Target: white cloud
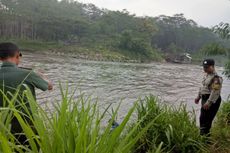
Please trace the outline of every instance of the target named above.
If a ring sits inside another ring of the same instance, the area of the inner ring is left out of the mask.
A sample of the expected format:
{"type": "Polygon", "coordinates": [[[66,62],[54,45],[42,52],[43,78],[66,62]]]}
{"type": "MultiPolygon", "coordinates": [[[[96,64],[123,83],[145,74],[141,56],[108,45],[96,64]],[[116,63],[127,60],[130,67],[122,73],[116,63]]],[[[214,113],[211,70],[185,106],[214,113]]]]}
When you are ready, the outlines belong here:
{"type": "Polygon", "coordinates": [[[134,13],[140,16],[146,15],[151,16],[157,16],[162,14],[167,15],[172,15],[178,13],[184,13],[186,17],[193,19],[201,25],[205,26],[209,26],[209,27],[217,24],[223,21],[224,22],[230,22],[230,1],[228,0],[173,0],[79,0],[80,2],[87,3],[92,3],[101,8],[105,8],[113,10],[119,10],[126,9],[132,13],[134,13]]]}

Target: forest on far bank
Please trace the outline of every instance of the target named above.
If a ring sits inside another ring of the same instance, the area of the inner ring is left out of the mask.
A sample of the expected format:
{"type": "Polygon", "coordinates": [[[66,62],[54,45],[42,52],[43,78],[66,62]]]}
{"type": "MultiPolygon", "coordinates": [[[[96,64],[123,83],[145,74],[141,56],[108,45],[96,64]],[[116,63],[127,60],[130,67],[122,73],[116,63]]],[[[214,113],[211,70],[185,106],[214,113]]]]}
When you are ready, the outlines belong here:
{"type": "Polygon", "coordinates": [[[70,46],[86,48],[98,50],[105,50],[112,53],[116,52],[125,56],[131,56],[131,58],[138,58],[144,60],[156,60],[162,58],[167,54],[175,54],[186,53],[195,54],[200,56],[205,55],[229,55],[229,51],[230,45],[229,40],[222,39],[209,28],[200,26],[194,21],[190,19],[186,19],[183,14],[176,14],[173,16],[167,16],[163,15],[156,17],[147,17],[149,16],[140,17],[130,13],[126,10],[120,11],[111,11],[107,9],[101,9],[92,4],[85,4],[72,0],[0,0],[0,40],[9,40],[13,39],[26,41],[53,42],[66,46],[70,46]]]}

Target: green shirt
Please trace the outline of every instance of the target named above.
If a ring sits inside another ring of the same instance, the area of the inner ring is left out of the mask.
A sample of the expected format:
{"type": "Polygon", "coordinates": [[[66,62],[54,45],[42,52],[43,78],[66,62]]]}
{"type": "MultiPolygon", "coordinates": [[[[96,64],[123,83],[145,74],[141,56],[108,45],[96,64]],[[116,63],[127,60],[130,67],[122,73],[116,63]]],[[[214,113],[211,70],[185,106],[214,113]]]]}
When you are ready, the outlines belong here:
{"type": "MultiPolygon", "coordinates": [[[[0,90],[4,92],[3,93],[7,95],[8,98],[14,94],[18,87],[21,95],[26,89],[25,86],[27,86],[31,91],[36,100],[35,89],[36,88],[40,89],[44,91],[48,89],[48,82],[46,81],[34,72],[35,71],[19,68],[16,66],[18,65],[8,62],[3,62],[3,63],[0,70],[0,90]]],[[[3,96],[1,91],[0,96],[0,106],[3,106],[3,96]]]]}

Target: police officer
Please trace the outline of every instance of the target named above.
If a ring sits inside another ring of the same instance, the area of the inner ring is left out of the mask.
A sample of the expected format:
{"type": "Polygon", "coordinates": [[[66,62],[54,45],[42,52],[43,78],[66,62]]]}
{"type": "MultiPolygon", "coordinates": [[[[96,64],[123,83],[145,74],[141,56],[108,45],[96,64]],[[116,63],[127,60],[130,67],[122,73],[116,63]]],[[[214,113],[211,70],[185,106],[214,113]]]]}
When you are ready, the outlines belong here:
{"type": "Polygon", "coordinates": [[[195,103],[198,104],[201,99],[201,101],[202,105],[200,119],[200,133],[201,135],[210,136],[210,131],[212,124],[213,120],[215,117],[217,113],[221,103],[221,91],[223,79],[219,76],[218,75],[215,70],[215,61],[212,59],[207,59],[203,61],[203,66],[205,74],[205,75],[202,82],[202,87],[201,85],[198,95],[199,96],[195,99],[195,103]]]}
{"type": "MultiPolygon", "coordinates": [[[[49,81],[47,81],[33,71],[28,69],[23,69],[18,67],[22,55],[19,51],[19,49],[15,44],[11,43],[1,43],[0,46],[0,60],[2,61],[2,65],[0,71],[0,90],[2,91],[0,94],[0,107],[8,107],[3,105],[5,105],[4,97],[2,93],[2,92],[10,99],[15,93],[18,88],[19,90],[19,96],[17,102],[20,103],[19,97],[20,98],[22,98],[22,93],[26,90],[26,86],[29,88],[34,97],[36,100],[35,89],[36,88],[40,89],[44,91],[47,90],[52,90],[53,86],[49,81]]],[[[24,135],[19,135],[19,133],[23,133],[23,131],[19,123],[16,118],[13,118],[11,122],[11,131],[15,136],[21,144],[27,145],[28,144],[27,139],[24,135]]],[[[29,104],[25,106],[29,107],[29,104]]]]}

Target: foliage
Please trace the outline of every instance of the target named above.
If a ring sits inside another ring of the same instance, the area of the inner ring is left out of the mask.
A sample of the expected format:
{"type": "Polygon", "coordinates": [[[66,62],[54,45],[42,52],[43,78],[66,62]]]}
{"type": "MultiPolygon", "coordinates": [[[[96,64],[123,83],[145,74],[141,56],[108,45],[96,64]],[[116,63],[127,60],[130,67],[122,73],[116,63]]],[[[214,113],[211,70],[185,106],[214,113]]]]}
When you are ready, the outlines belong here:
{"type": "Polygon", "coordinates": [[[226,49],[224,47],[217,43],[210,43],[212,44],[208,44],[204,46],[201,50],[202,54],[206,55],[204,56],[217,55],[226,55],[226,49]]]}
{"type": "Polygon", "coordinates": [[[146,41],[146,39],[142,38],[140,38],[136,37],[136,39],[133,35],[133,32],[129,31],[124,31],[121,36],[119,44],[119,47],[122,49],[127,50],[131,52],[138,53],[142,55],[144,55],[145,58],[148,58],[153,50],[151,47],[151,44],[146,41]]]}
{"type": "Polygon", "coordinates": [[[134,148],[133,147],[137,141],[146,131],[153,122],[148,125],[135,136],[133,135],[140,123],[137,122],[131,131],[124,133],[128,122],[135,109],[135,105],[130,109],[119,126],[115,129],[111,131],[112,124],[116,116],[119,106],[112,115],[112,118],[108,125],[103,125],[101,123],[105,116],[106,112],[109,108],[100,113],[96,103],[92,104],[90,98],[86,98],[82,95],[77,100],[73,99],[74,94],[68,95],[68,88],[65,92],[61,89],[62,100],[60,104],[54,104],[54,108],[53,112],[47,112],[37,104],[29,90],[24,92],[30,104],[30,108],[26,107],[25,102],[21,99],[21,107],[24,113],[16,109],[15,101],[17,98],[18,92],[14,95],[12,99],[9,99],[5,96],[8,107],[0,107],[0,118],[1,116],[0,124],[1,128],[0,129],[0,152],[10,153],[16,150],[21,153],[26,152],[31,152],[38,153],[40,148],[41,152],[46,153],[56,153],[63,152],[72,153],[76,152],[81,153],[103,153],[132,152],[134,148]],[[15,117],[19,122],[23,129],[23,131],[26,136],[31,147],[21,145],[17,143],[15,138],[10,131],[10,122],[12,117],[15,117]],[[34,128],[29,125],[27,121],[23,119],[26,115],[33,124],[34,128]]]}
{"type": "Polygon", "coordinates": [[[22,0],[18,1],[12,0],[0,0],[0,31],[1,39],[4,38],[10,40],[15,39],[30,40],[42,42],[53,42],[68,45],[73,45],[77,47],[88,47],[88,49],[95,48],[99,49],[99,46],[103,46],[103,49],[110,51],[117,51],[128,58],[144,61],[147,60],[159,60],[161,55],[157,50],[167,52],[173,43],[176,48],[180,48],[179,52],[195,52],[201,49],[201,47],[212,42],[217,42],[222,44],[225,46],[229,46],[229,42],[222,42],[210,29],[198,26],[197,23],[192,20],[185,18],[183,14],[177,14],[173,16],[143,17],[138,17],[134,14],[129,13],[127,10],[117,11],[112,11],[105,9],[101,9],[92,4],[84,4],[77,1],[69,0],[22,0]]]}
{"type": "Polygon", "coordinates": [[[177,14],[173,16],[168,16],[162,15],[158,17],[155,17],[156,23],[157,26],[159,30],[158,31],[152,38],[152,44],[155,44],[157,47],[167,51],[167,49],[170,45],[174,44],[177,48],[182,48],[183,52],[187,52],[191,53],[196,52],[200,49],[206,44],[208,44],[212,42],[216,42],[221,43],[220,39],[213,33],[212,34],[212,30],[207,28],[198,26],[196,22],[192,20],[188,19],[185,18],[183,14],[177,14]]]}
{"type": "Polygon", "coordinates": [[[220,112],[218,118],[219,123],[228,124],[230,124],[230,102],[224,102],[226,103],[222,104],[222,107],[220,112]]]}
{"type": "Polygon", "coordinates": [[[229,78],[230,78],[230,60],[226,63],[225,68],[224,74],[229,78]]]}
{"type": "MultiPolygon", "coordinates": [[[[226,39],[230,39],[230,24],[228,23],[220,23],[220,24],[214,27],[213,30],[215,33],[219,34],[222,38],[226,39]]],[[[230,78],[230,60],[226,63],[225,70],[224,74],[229,78],[230,78]]],[[[228,58],[230,57],[229,55],[229,51],[228,54],[229,57],[228,58]]]]}
{"type": "Polygon", "coordinates": [[[221,37],[225,39],[225,38],[229,39],[230,37],[230,24],[228,23],[222,23],[224,22],[221,23],[213,28],[214,32],[219,34],[221,37]]]}
{"type": "Polygon", "coordinates": [[[143,129],[150,121],[155,120],[155,122],[139,141],[138,140],[137,146],[140,146],[137,151],[137,153],[142,152],[150,152],[158,150],[159,146],[161,146],[161,149],[165,152],[183,152],[183,153],[204,151],[204,144],[202,138],[199,134],[199,131],[196,125],[195,114],[190,112],[190,113],[186,111],[186,106],[181,105],[179,108],[174,108],[169,106],[163,105],[161,106],[158,99],[152,96],[145,98],[145,100],[138,103],[137,110],[138,120],[142,120],[140,124],[139,130],[143,129]],[[141,119],[145,116],[143,120],[141,119]]]}
{"type": "Polygon", "coordinates": [[[227,101],[223,103],[221,108],[220,109],[218,113],[216,122],[215,123],[212,132],[213,134],[212,138],[214,143],[210,150],[213,149],[211,152],[230,152],[229,144],[230,142],[230,132],[229,134],[230,128],[230,101],[227,101]]]}
{"type": "Polygon", "coordinates": [[[176,54],[183,53],[183,49],[179,47],[172,43],[172,44],[169,45],[167,49],[166,47],[166,51],[167,53],[176,54]]]}
{"type": "Polygon", "coordinates": [[[123,153],[130,152],[134,153],[149,152],[153,153],[170,152],[189,152],[202,152],[229,151],[229,120],[230,102],[224,104],[218,115],[218,119],[214,126],[212,139],[214,143],[207,147],[202,138],[199,134],[199,130],[196,126],[194,113],[186,111],[186,106],[182,105],[177,108],[159,104],[159,100],[153,96],[147,97],[143,100],[139,100],[128,112],[118,127],[112,130],[112,125],[116,117],[119,107],[113,112],[108,125],[102,124],[106,117],[106,113],[109,109],[109,105],[104,112],[99,111],[97,103],[92,104],[90,97],[86,97],[82,95],[75,99],[73,94],[68,94],[68,88],[64,91],[61,87],[62,102],[53,105],[54,110],[45,109],[39,105],[33,98],[32,94],[28,90],[24,93],[29,102],[30,108],[22,99],[20,106],[24,112],[19,111],[19,107],[16,108],[15,102],[18,96],[18,90],[12,98],[8,99],[2,92],[6,100],[7,107],[0,107],[0,152],[9,153],[16,151],[21,153],[26,152],[33,152],[38,153],[40,147],[40,152],[47,153],[65,152],[72,153],[76,152],[91,153],[123,153]],[[12,117],[16,117],[22,127],[24,133],[28,139],[31,148],[22,145],[18,143],[14,136],[10,131],[11,126],[10,124],[12,117]],[[32,122],[35,127],[32,127],[23,119],[27,116],[32,122]],[[137,119],[130,119],[136,110],[137,119]]]}

